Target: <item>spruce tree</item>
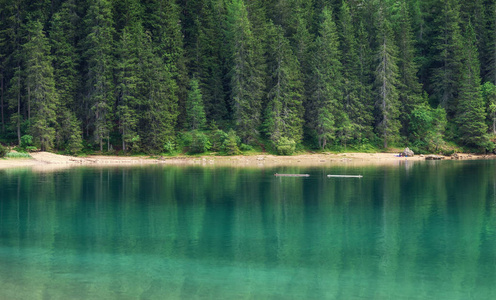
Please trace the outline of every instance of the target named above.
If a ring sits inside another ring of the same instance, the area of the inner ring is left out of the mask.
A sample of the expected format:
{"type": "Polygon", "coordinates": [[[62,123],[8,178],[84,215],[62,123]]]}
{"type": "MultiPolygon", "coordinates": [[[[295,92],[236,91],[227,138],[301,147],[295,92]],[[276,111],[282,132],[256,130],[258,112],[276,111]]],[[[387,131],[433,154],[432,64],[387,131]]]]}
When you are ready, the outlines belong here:
{"type": "Polygon", "coordinates": [[[465,31],[465,39],[461,72],[460,77],[460,83],[459,94],[456,110],[455,120],[457,125],[458,133],[458,137],[461,142],[470,146],[479,147],[484,147],[488,146],[487,127],[485,123],[485,108],[482,96],[480,90],[480,70],[478,53],[476,43],[477,43],[474,29],[469,22],[465,31]]]}
{"type": "Polygon", "coordinates": [[[496,86],[491,82],[486,82],[482,85],[481,90],[482,95],[485,105],[487,114],[486,117],[486,123],[491,130],[492,134],[496,136],[496,86]]]}
{"type": "MultiPolygon", "coordinates": [[[[6,72],[5,68],[7,64],[6,61],[6,55],[8,42],[7,44],[6,40],[7,36],[6,23],[5,21],[6,17],[6,13],[4,10],[0,10],[0,110],[1,132],[4,133],[5,131],[5,112],[6,114],[5,105],[5,101],[4,97],[5,93],[5,82],[6,72]]],[[[3,7],[6,5],[5,0],[0,0],[0,6],[3,7]]]]}
{"type": "Polygon", "coordinates": [[[205,108],[205,112],[208,120],[212,120],[218,123],[223,121],[227,116],[228,111],[226,100],[226,93],[224,90],[224,61],[223,55],[222,23],[218,15],[218,11],[212,0],[203,1],[201,12],[201,17],[198,21],[200,23],[196,45],[195,44],[196,53],[191,63],[192,70],[199,82],[205,108]]]}
{"type": "Polygon", "coordinates": [[[277,145],[281,138],[285,138],[293,141],[298,144],[301,141],[303,132],[303,109],[302,102],[303,84],[300,75],[298,61],[293,53],[288,39],[284,37],[283,29],[279,26],[271,25],[269,32],[269,52],[271,56],[268,63],[271,79],[269,83],[268,103],[266,111],[266,117],[265,124],[267,133],[273,143],[277,145]]]}
{"type": "Polygon", "coordinates": [[[377,43],[378,43],[376,68],[375,75],[375,83],[376,105],[377,114],[376,118],[377,124],[376,129],[378,134],[383,140],[383,147],[387,149],[388,142],[396,140],[398,137],[400,125],[399,120],[399,96],[398,92],[399,80],[399,72],[397,64],[397,49],[394,40],[394,36],[382,2],[378,5],[377,24],[377,43]]]}
{"type": "Polygon", "coordinates": [[[138,24],[133,24],[124,28],[121,33],[118,50],[118,59],[116,64],[117,78],[117,84],[116,89],[118,97],[117,104],[116,116],[119,122],[119,129],[121,133],[122,149],[126,153],[129,144],[137,140],[137,133],[138,117],[137,110],[140,104],[141,90],[140,69],[139,67],[140,63],[139,59],[140,55],[138,47],[142,47],[141,43],[142,27],[138,24]]]}
{"type": "Polygon", "coordinates": [[[30,132],[33,137],[36,144],[40,147],[42,151],[49,150],[53,145],[56,133],[55,128],[57,120],[56,110],[59,103],[58,95],[55,86],[54,74],[50,52],[50,46],[43,30],[41,22],[37,21],[33,21],[27,24],[28,31],[27,42],[22,46],[25,54],[26,78],[26,86],[32,102],[33,114],[31,121],[30,132]]]}
{"type": "Polygon", "coordinates": [[[2,23],[4,27],[2,31],[8,44],[4,48],[5,60],[3,64],[6,87],[6,95],[8,106],[10,113],[10,124],[15,130],[17,135],[18,145],[21,145],[21,126],[24,122],[25,118],[25,113],[23,97],[24,92],[23,77],[23,65],[22,67],[23,53],[22,45],[24,32],[23,27],[24,12],[25,4],[23,0],[10,0],[2,10],[1,16],[5,17],[2,23]]]}
{"type": "Polygon", "coordinates": [[[86,125],[92,129],[95,139],[100,147],[100,151],[103,151],[103,141],[107,139],[107,149],[110,149],[110,133],[112,129],[113,97],[114,89],[113,80],[114,60],[113,62],[114,45],[113,40],[115,31],[113,27],[111,6],[109,0],[90,0],[90,5],[85,19],[85,23],[87,30],[87,34],[84,43],[85,48],[84,55],[87,66],[85,77],[86,83],[86,125]]]}
{"type": "Polygon", "coordinates": [[[496,0],[487,7],[487,20],[486,39],[485,43],[486,47],[484,52],[485,56],[483,67],[483,71],[485,81],[488,81],[496,85],[496,0]]]}
{"type": "Polygon", "coordinates": [[[414,47],[414,42],[411,19],[409,14],[408,7],[406,0],[403,0],[399,2],[393,17],[395,21],[394,25],[398,50],[399,84],[398,89],[400,105],[400,120],[402,124],[403,134],[407,135],[409,128],[408,120],[414,108],[422,102],[422,87],[419,82],[417,75],[418,69],[416,62],[416,55],[414,47]]]}
{"type": "Polygon", "coordinates": [[[291,45],[292,43],[293,52],[299,64],[300,76],[303,84],[302,97],[302,101],[303,107],[306,107],[309,96],[310,87],[311,83],[311,51],[313,48],[313,44],[314,36],[309,33],[307,25],[307,22],[301,15],[297,20],[296,31],[294,35],[290,37],[291,45]]]}
{"type": "Polygon", "coordinates": [[[258,64],[261,60],[255,44],[257,42],[253,36],[251,27],[243,0],[232,0],[227,7],[226,40],[228,44],[229,53],[230,77],[230,96],[233,113],[234,123],[237,131],[243,142],[248,143],[257,137],[261,119],[262,100],[264,87],[264,77],[258,64]]]}
{"type": "Polygon", "coordinates": [[[190,89],[188,94],[188,98],[186,104],[187,119],[190,130],[196,130],[203,129],[206,124],[206,120],[203,102],[201,91],[199,87],[198,79],[192,78],[190,85],[190,89]]]}
{"type": "Polygon", "coordinates": [[[164,150],[164,145],[168,142],[173,143],[175,134],[174,129],[177,123],[178,111],[178,98],[176,94],[177,90],[176,82],[172,73],[168,68],[169,65],[164,61],[160,54],[154,53],[152,39],[148,34],[143,42],[142,60],[143,100],[141,104],[142,117],[140,118],[139,135],[144,142],[142,146],[146,151],[153,152],[159,152],[164,150]]]}
{"type": "Polygon", "coordinates": [[[315,43],[311,65],[312,72],[309,89],[309,97],[306,108],[308,125],[312,135],[317,139],[319,147],[324,149],[329,141],[334,140],[338,126],[345,117],[342,111],[342,66],[340,60],[339,44],[336,26],[332,18],[332,13],[326,6],[321,15],[321,25],[318,36],[315,43]]]}
{"type": "Polygon", "coordinates": [[[59,104],[57,110],[57,148],[67,147],[70,152],[75,153],[79,151],[82,147],[82,131],[80,122],[76,116],[78,105],[79,104],[76,100],[77,92],[81,79],[78,71],[80,58],[77,52],[77,27],[80,21],[76,11],[76,0],[69,0],[63,3],[61,8],[52,18],[51,30],[49,35],[52,47],[55,84],[59,97],[59,104]]]}
{"type": "Polygon", "coordinates": [[[431,90],[432,94],[440,105],[445,108],[449,116],[453,116],[456,106],[456,100],[460,83],[459,76],[461,65],[461,55],[462,49],[460,27],[459,7],[457,0],[442,0],[434,20],[433,24],[435,28],[433,46],[433,50],[434,69],[431,77],[431,90]]]}
{"type": "Polygon", "coordinates": [[[361,49],[357,35],[356,36],[357,29],[354,25],[350,8],[344,0],[339,11],[340,20],[339,24],[340,44],[340,48],[342,55],[341,61],[343,65],[343,109],[348,118],[349,124],[343,123],[343,129],[347,128],[353,132],[353,137],[358,138],[368,135],[365,133],[370,130],[370,126],[372,118],[370,106],[370,102],[367,98],[370,93],[365,93],[361,92],[364,87],[367,83],[361,80],[364,76],[361,75],[363,67],[362,57],[365,55],[361,49]]]}
{"type": "Polygon", "coordinates": [[[151,33],[153,53],[159,56],[163,61],[163,66],[167,69],[163,72],[169,73],[167,75],[161,74],[159,77],[167,78],[169,86],[163,87],[171,93],[167,100],[176,99],[171,102],[178,102],[174,107],[179,111],[170,113],[175,116],[173,123],[176,127],[176,122],[180,123],[179,127],[184,127],[186,115],[185,108],[185,102],[187,97],[188,79],[188,71],[186,67],[186,59],[184,45],[185,33],[181,30],[186,30],[185,22],[181,22],[180,13],[183,9],[173,0],[145,0],[145,6],[144,23],[146,30],[151,33]],[[170,76],[172,81],[168,81],[170,76]]]}

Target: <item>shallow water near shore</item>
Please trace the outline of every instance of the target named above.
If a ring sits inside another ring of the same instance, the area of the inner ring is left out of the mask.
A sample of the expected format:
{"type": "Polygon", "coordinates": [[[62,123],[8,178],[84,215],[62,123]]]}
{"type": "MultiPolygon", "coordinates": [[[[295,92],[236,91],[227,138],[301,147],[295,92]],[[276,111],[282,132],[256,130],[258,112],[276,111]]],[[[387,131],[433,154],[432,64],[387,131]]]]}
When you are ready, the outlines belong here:
{"type": "Polygon", "coordinates": [[[246,168],[161,166],[90,168],[84,167],[52,172],[36,173],[29,170],[0,170],[0,299],[383,299],[495,299],[496,292],[496,161],[439,161],[435,162],[407,162],[392,166],[351,166],[246,168]],[[310,177],[275,177],[275,173],[305,173],[310,177]],[[363,175],[363,178],[326,178],[328,174],[363,175]]]}

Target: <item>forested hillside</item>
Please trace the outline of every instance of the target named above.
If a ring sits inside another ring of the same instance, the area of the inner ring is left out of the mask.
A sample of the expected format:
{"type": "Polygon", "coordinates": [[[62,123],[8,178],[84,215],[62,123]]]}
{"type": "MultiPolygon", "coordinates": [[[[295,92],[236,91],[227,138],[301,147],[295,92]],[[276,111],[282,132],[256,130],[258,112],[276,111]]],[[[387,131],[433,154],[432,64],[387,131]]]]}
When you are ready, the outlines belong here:
{"type": "Polygon", "coordinates": [[[207,150],[234,153],[262,145],[282,154],[292,153],[295,148],[367,147],[408,146],[426,151],[439,151],[449,143],[480,150],[493,150],[496,127],[496,0],[104,0],[0,0],[0,67],[1,117],[0,140],[3,144],[37,147],[42,150],[56,149],[74,153],[83,150],[161,153],[178,151],[202,152],[207,150]]]}

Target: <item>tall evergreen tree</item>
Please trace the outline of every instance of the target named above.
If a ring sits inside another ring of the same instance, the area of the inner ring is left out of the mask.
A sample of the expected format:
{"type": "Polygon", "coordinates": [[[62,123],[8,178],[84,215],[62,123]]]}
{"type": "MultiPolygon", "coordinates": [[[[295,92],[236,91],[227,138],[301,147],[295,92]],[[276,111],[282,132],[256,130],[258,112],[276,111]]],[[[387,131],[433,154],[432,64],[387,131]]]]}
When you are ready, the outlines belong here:
{"type": "MultiPolygon", "coordinates": [[[[6,122],[5,121],[6,105],[4,97],[5,93],[5,82],[6,72],[5,68],[7,64],[6,61],[6,55],[8,42],[7,44],[6,40],[7,36],[6,23],[6,14],[4,10],[0,10],[0,110],[1,132],[5,132],[5,126],[6,122]]],[[[0,0],[0,6],[3,7],[6,5],[5,0],[0,0]]]]}
{"type": "Polygon", "coordinates": [[[394,14],[394,25],[396,36],[397,45],[399,46],[398,56],[399,82],[398,90],[400,103],[400,120],[402,124],[403,134],[407,135],[409,128],[408,120],[414,108],[422,102],[422,87],[419,82],[417,75],[418,69],[416,62],[413,33],[412,29],[411,18],[409,14],[409,9],[406,1],[403,0],[397,3],[394,14]]]}
{"type": "Polygon", "coordinates": [[[283,29],[279,26],[271,25],[269,32],[269,52],[272,56],[268,63],[269,67],[269,72],[272,76],[269,84],[268,103],[265,123],[267,132],[270,138],[276,145],[282,137],[292,140],[297,143],[301,142],[303,131],[303,111],[302,100],[303,84],[300,77],[299,67],[298,62],[290,47],[289,40],[284,37],[283,29]]]}
{"type": "Polygon", "coordinates": [[[377,40],[378,44],[377,55],[377,65],[375,73],[376,106],[377,110],[377,132],[382,137],[384,149],[388,147],[388,142],[393,141],[398,138],[400,124],[398,119],[399,117],[399,96],[398,92],[399,80],[398,78],[399,74],[397,63],[397,49],[394,40],[394,36],[384,8],[384,2],[380,2],[378,7],[377,22],[377,40]]]}
{"type": "Polygon", "coordinates": [[[57,108],[58,127],[56,128],[57,134],[57,148],[68,147],[70,151],[74,153],[78,151],[82,148],[82,131],[80,121],[76,118],[77,108],[77,93],[81,80],[78,70],[79,68],[79,54],[77,51],[77,27],[80,21],[76,11],[77,9],[75,0],[69,0],[63,3],[61,9],[53,15],[50,35],[50,39],[52,46],[55,86],[59,97],[59,104],[57,108]]]}
{"type": "Polygon", "coordinates": [[[343,77],[344,81],[343,88],[343,109],[349,119],[350,124],[349,126],[352,131],[355,138],[359,138],[364,135],[367,136],[366,132],[370,130],[371,121],[372,119],[370,106],[370,102],[367,98],[370,93],[363,93],[362,90],[366,88],[367,82],[363,82],[364,76],[362,76],[364,60],[363,62],[363,56],[368,56],[368,53],[365,54],[359,45],[358,38],[356,34],[357,30],[353,21],[351,11],[346,1],[343,1],[340,9],[339,18],[340,48],[342,55],[341,61],[343,65],[343,77]]]}
{"type": "Polygon", "coordinates": [[[186,105],[187,116],[187,120],[191,130],[196,130],[204,128],[206,124],[206,120],[203,102],[201,91],[199,87],[198,79],[193,78],[190,84],[190,88],[186,105]]]}
{"type": "Polygon", "coordinates": [[[461,81],[460,86],[455,119],[458,131],[458,137],[461,142],[470,146],[480,147],[484,147],[488,146],[487,127],[485,123],[485,107],[480,90],[480,71],[476,37],[474,29],[469,22],[466,29],[462,65],[460,77],[461,81]]]}
{"type": "Polygon", "coordinates": [[[295,34],[289,38],[293,48],[293,52],[299,64],[299,69],[301,73],[301,79],[303,83],[302,100],[303,105],[305,106],[308,98],[309,92],[310,81],[311,67],[311,50],[313,49],[313,45],[314,36],[309,33],[307,21],[302,17],[297,18],[297,24],[295,34]]]}
{"type": "MultiPolygon", "coordinates": [[[[159,55],[165,65],[167,75],[163,75],[168,79],[170,75],[173,82],[167,80],[170,85],[164,88],[171,92],[170,96],[177,100],[172,100],[180,105],[170,106],[180,110],[177,112],[171,112],[172,115],[179,116],[177,120],[179,127],[184,127],[186,115],[185,108],[185,102],[187,97],[188,79],[184,42],[185,36],[182,30],[186,25],[181,21],[180,14],[182,8],[177,4],[175,0],[144,0],[145,5],[144,24],[146,29],[151,32],[151,37],[153,42],[152,47],[155,54],[159,55]]],[[[176,125],[176,117],[174,117],[173,125],[176,125]]],[[[190,4],[194,4],[192,0],[190,4]]]]}
{"type": "Polygon", "coordinates": [[[192,64],[192,70],[199,82],[205,106],[205,112],[208,120],[213,120],[218,123],[223,121],[227,116],[228,111],[226,100],[226,94],[224,90],[224,60],[223,55],[222,23],[218,15],[218,9],[212,0],[205,0],[201,12],[201,16],[199,29],[196,46],[196,54],[192,64]]]}
{"type": "Polygon", "coordinates": [[[114,64],[113,59],[114,45],[113,41],[114,35],[114,30],[112,20],[111,6],[109,0],[90,0],[90,5],[85,20],[85,24],[88,31],[84,44],[85,48],[84,55],[87,64],[86,77],[86,110],[86,122],[87,130],[92,129],[94,136],[100,147],[100,151],[103,151],[103,141],[107,139],[107,149],[109,149],[110,132],[112,128],[113,98],[114,89],[113,82],[113,74],[114,64]]]}
{"type": "Polygon", "coordinates": [[[234,124],[239,135],[246,144],[258,136],[258,131],[261,121],[262,100],[264,87],[264,76],[260,71],[260,67],[256,64],[262,59],[257,54],[255,43],[257,43],[253,36],[251,27],[243,0],[232,0],[227,7],[226,39],[229,47],[229,57],[231,90],[230,95],[233,111],[234,124]]]}
{"type": "Polygon", "coordinates": [[[486,45],[484,53],[485,55],[483,71],[485,81],[488,81],[496,85],[496,1],[494,1],[488,5],[487,12],[487,23],[485,45],[486,45]]]}
{"type": "Polygon", "coordinates": [[[486,111],[487,112],[486,119],[486,123],[491,129],[491,133],[496,136],[496,86],[491,82],[486,82],[482,85],[481,90],[482,96],[485,103],[486,111]]]}
{"type": "Polygon", "coordinates": [[[312,72],[310,92],[306,110],[307,116],[307,121],[311,131],[311,135],[317,138],[319,147],[325,148],[328,142],[334,140],[338,126],[345,117],[342,111],[342,66],[340,60],[339,44],[336,25],[333,20],[331,10],[325,7],[321,16],[321,26],[316,40],[311,64],[312,72]]]}
{"type": "Polygon", "coordinates": [[[147,37],[143,42],[142,62],[143,82],[143,91],[144,99],[141,105],[142,117],[140,120],[139,132],[140,138],[144,141],[143,146],[144,149],[151,152],[159,152],[164,149],[164,145],[168,142],[173,142],[175,134],[174,129],[176,125],[178,114],[178,96],[175,94],[178,90],[174,77],[167,67],[169,66],[160,55],[154,52],[151,38],[148,34],[147,37]]]}
{"type": "Polygon", "coordinates": [[[4,49],[6,57],[4,62],[5,74],[5,82],[8,83],[8,107],[11,112],[10,117],[10,121],[17,134],[18,145],[21,145],[21,126],[25,117],[23,95],[23,70],[22,66],[23,52],[22,48],[23,30],[23,23],[24,19],[23,12],[25,4],[23,0],[10,0],[2,11],[2,16],[5,16],[3,23],[5,27],[3,30],[5,36],[9,43],[4,49]]]}
{"type": "Polygon", "coordinates": [[[55,128],[57,119],[56,110],[59,103],[58,95],[56,90],[49,44],[48,40],[43,31],[41,22],[34,21],[27,24],[28,32],[27,42],[22,46],[25,54],[26,78],[26,84],[29,96],[32,100],[33,112],[33,116],[31,122],[30,131],[35,141],[40,147],[42,151],[50,149],[53,145],[55,137],[55,128]]]}
{"type": "Polygon", "coordinates": [[[431,92],[441,106],[446,109],[448,115],[453,116],[456,106],[456,99],[460,83],[458,74],[460,74],[462,45],[461,42],[459,8],[457,0],[441,0],[438,13],[434,21],[435,29],[434,40],[433,45],[434,55],[433,59],[435,60],[433,73],[431,77],[431,92]]]}
{"type": "Polygon", "coordinates": [[[116,114],[119,124],[119,129],[121,133],[122,145],[123,152],[126,152],[129,144],[134,141],[137,142],[138,110],[141,101],[141,83],[139,62],[140,56],[139,49],[142,45],[142,27],[137,23],[124,27],[121,33],[118,50],[118,60],[116,64],[117,70],[117,84],[116,89],[118,97],[116,114]]]}

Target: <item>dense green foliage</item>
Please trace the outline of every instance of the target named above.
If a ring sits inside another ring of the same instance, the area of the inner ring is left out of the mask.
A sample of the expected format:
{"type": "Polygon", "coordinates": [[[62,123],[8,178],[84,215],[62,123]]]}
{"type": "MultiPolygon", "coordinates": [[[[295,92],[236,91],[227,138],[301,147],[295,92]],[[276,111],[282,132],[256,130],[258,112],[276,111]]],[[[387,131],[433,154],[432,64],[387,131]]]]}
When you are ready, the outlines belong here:
{"type": "Polygon", "coordinates": [[[373,0],[369,1],[233,0],[64,0],[52,1],[0,0],[0,138],[5,144],[20,145],[22,136],[30,135],[37,149],[51,149],[77,153],[83,150],[162,153],[178,151],[238,153],[241,146],[247,149],[261,146],[286,155],[303,146],[310,148],[352,147],[357,150],[368,144],[381,148],[409,145],[427,151],[439,151],[449,143],[479,150],[493,150],[496,133],[496,0],[465,2],[458,0],[373,0]],[[190,132],[195,143],[186,145],[179,138],[190,132]]]}
{"type": "Polygon", "coordinates": [[[9,153],[7,148],[3,146],[0,143],[0,158],[2,158],[9,153]]]}

